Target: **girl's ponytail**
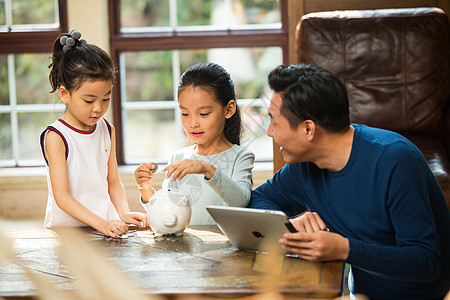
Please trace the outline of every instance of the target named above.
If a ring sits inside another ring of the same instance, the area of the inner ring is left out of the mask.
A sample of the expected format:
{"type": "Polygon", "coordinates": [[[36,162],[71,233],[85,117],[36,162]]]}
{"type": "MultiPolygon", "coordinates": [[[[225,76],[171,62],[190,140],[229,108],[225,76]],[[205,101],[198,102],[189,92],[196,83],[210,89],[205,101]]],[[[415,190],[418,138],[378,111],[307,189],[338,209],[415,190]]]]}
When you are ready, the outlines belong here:
{"type": "Polygon", "coordinates": [[[109,80],[114,81],[115,71],[114,65],[108,54],[103,50],[95,45],[89,44],[85,40],[80,38],[82,33],[74,29],[70,33],[62,34],[54,41],[53,46],[52,62],[49,66],[50,70],[49,79],[52,89],[50,93],[57,91],[62,85],[70,92],[77,90],[86,80],[109,80]]]}
{"type": "Polygon", "coordinates": [[[61,61],[64,54],[63,50],[63,46],[60,42],[60,38],[66,34],[62,34],[54,41],[53,46],[53,53],[51,58],[52,60],[51,64],[48,66],[51,70],[50,69],[49,79],[52,89],[50,92],[51,93],[55,92],[59,87],[61,85],[59,81],[58,80],[58,74],[60,66],[61,61]]]}

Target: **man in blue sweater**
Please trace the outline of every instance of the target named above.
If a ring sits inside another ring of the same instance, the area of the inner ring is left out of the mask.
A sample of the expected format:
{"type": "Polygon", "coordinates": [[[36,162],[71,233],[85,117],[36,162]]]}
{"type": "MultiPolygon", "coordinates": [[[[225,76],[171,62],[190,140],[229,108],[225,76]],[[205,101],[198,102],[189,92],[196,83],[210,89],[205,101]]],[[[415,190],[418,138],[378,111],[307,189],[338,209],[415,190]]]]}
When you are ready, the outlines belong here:
{"type": "Polygon", "coordinates": [[[267,132],[279,146],[286,165],[269,180],[253,191],[249,207],[256,208],[282,210],[288,215],[298,232],[286,234],[279,239],[284,249],[302,258],[313,261],[345,260],[352,267],[349,276],[349,287],[352,294],[364,294],[372,300],[381,299],[443,299],[450,287],[450,213],[442,191],[420,151],[404,137],[393,132],[350,123],[348,97],[343,83],[328,71],[315,66],[303,65],[279,66],[269,74],[269,84],[274,92],[269,109],[271,121],[267,132]]]}

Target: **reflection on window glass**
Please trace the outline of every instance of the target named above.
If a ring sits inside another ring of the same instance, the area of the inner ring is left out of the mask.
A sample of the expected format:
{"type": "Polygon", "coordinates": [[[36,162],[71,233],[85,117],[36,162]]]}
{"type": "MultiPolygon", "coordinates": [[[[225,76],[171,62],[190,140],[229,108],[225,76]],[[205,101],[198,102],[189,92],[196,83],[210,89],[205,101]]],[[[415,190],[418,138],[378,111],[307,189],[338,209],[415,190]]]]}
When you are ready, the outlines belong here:
{"type": "Polygon", "coordinates": [[[274,67],[282,63],[282,50],[278,47],[269,47],[265,48],[234,48],[212,49],[208,50],[208,61],[217,63],[225,68],[230,74],[235,84],[236,94],[239,99],[249,99],[260,98],[266,96],[267,88],[267,76],[274,67]]]}
{"type": "Polygon", "coordinates": [[[7,160],[12,159],[12,145],[10,121],[10,114],[0,113],[0,160],[7,160]]]}
{"type": "Polygon", "coordinates": [[[248,26],[265,24],[273,26],[277,28],[281,28],[281,22],[280,5],[278,0],[231,0],[227,1],[223,0],[183,0],[171,1],[167,0],[163,1],[157,0],[121,0],[120,16],[121,28],[128,31],[157,30],[168,30],[169,26],[177,26],[179,30],[187,30],[186,27],[199,26],[215,29],[239,29],[240,27],[247,28],[248,26]],[[170,7],[171,3],[177,7],[170,7]],[[170,11],[177,12],[171,14],[170,11]]]}
{"type": "Polygon", "coordinates": [[[139,52],[124,52],[125,64],[126,65],[125,74],[126,101],[158,101],[173,100],[172,67],[172,51],[143,51],[139,52]]]}
{"type": "Polygon", "coordinates": [[[262,1],[254,0],[236,0],[232,1],[222,1],[214,2],[215,4],[212,8],[211,21],[211,25],[222,27],[239,29],[241,26],[265,24],[277,24],[277,27],[281,27],[281,16],[280,12],[279,1],[273,0],[262,1]]]}
{"type": "MultiPolygon", "coordinates": [[[[180,68],[180,75],[191,65],[207,61],[216,63],[224,67],[231,75],[235,84],[236,93],[238,98],[251,99],[264,97],[267,90],[267,75],[274,67],[282,63],[282,50],[278,47],[269,47],[265,48],[227,48],[191,50],[179,50],[180,68]]],[[[138,51],[134,52],[124,52],[125,62],[125,68],[124,75],[127,102],[142,101],[157,101],[172,100],[176,99],[173,94],[172,51],[138,51]]],[[[179,78],[176,78],[174,82],[178,82],[179,78]]]]}
{"type": "Polygon", "coordinates": [[[241,1],[233,1],[233,10],[237,16],[238,15],[244,16],[244,24],[262,24],[281,23],[281,17],[280,10],[279,1],[275,0],[243,0],[241,1]]]}
{"type": "Polygon", "coordinates": [[[5,7],[5,2],[6,1],[2,0],[0,2],[0,26],[5,26],[6,24],[5,7]]]}
{"type": "Polygon", "coordinates": [[[184,50],[180,51],[180,74],[181,74],[191,65],[208,61],[208,54],[207,50],[203,49],[198,49],[200,50],[184,50]]]}
{"type": "Polygon", "coordinates": [[[191,65],[207,61],[217,63],[226,69],[230,74],[234,82],[237,96],[240,99],[252,99],[265,97],[267,92],[267,75],[274,67],[282,63],[282,51],[280,47],[255,48],[221,48],[205,50],[184,50],[180,51],[180,75],[191,65]]]}
{"type": "Polygon", "coordinates": [[[207,0],[188,1],[182,0],[177,0],[177,20],[178,26],[194,26],[209,25],[211,24],[212,4],[215,1],[207,0]]]}
{"type": "Polygon", "coordinates": [[[0,55],[0,105],[9,105],[9,96],[8,77],[7,56],[8,55],[0,55]]]}
{"type": "Polygon", "coordinates": [[[120,25],[122,28],[133,27],[166,27],[170,26],[169,7],[169,0],[120,0],[120,25]]]}
{"type": "Polygon", "coordinates": [[[40,104],[49,103],[47,104],[57,103],[57,95],[48,93],[51,89],[48,77],[49,71],[48,66],[50,63],[50,53],[46,53],[42,54],[19,54],[15,55],[15,64],[17,103],[20,104],[40,104]]]}
{"type": "Polygon", "coordinates": [[[253,103],[243,105],[238,99],[238,104],[241,110],[243,130],[241,141],[241,145],[253,151],[258,161],[271,161],[273,156],[272,143],[272,139],[266,134],[270,119],[268,116],[268,99],[261,99],[252,101],[253,103]]]}
{"type": "Polygon", "coordinates": [[[62,116],[62,113],[48,112],[42,113],[18,113],[19,125],[19,138],[20,160],[42,160],[42,152],[40,148],[39,140],[40,134],[46,127],[48,125],[54,122],[58,118],[62,116]]]}
{"type": "Polygon", "coordinates": [[[11,0],[12,10],[12,19],[13,25],[36,24],[52,24],[59,23],[58,19],[55,12],[57,5],[57,1],[53,0],[11,0]]]}
{"type": "Polygon", "coordinates": [[[145,161],[153,161],[158,162],[167,161],[171,152],[178,148],[178,142],[175,138],[177,134],[175,126],[174,110],[170,109],[162,109],[160,110],[150,110],[128,111],[126,117],[124,136],[125,155],[127,163],[141,163],[145,161]]]}

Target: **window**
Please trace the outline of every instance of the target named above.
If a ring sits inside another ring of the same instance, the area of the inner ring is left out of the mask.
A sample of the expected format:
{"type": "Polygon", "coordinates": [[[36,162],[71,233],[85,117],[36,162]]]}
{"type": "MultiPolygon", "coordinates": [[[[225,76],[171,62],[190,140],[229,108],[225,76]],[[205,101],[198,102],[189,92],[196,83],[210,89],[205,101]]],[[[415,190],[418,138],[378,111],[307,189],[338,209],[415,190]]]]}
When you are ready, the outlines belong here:
{"type": "Polygon", "coordinates": [[[37,0],[33,1],[21,0],[5,0],[0,2],[0,167],[9,166],[25,166],[42,165],[42,156],[39,146],[39,135],[46,125],[54,121],[56,114],[64,109],[53,94],[49,94],[50,86],[48,79],[49,71],[47,67],[50,63],[51,45],[56,37],[66,28],[65,5],[65,0],[37,0]]]}
{"type": "Polygon", "coordinates": [[[267,75],[274,67],[286,61],[288,42],[286,11],[287,1],[263,0],[164,0],[109,0],[110,11],[111,54],[119,70],[119,77],[113,91],[114,123],[116,128],[118,160],[120,164],[133,164],[149,161],[160,163],[167,162],[170,153],[188,144],[181,124],[177,100],[177,86],[179,78],[186,68],[193,64],[208,61],[220,64],[229,72],[235,84],[238,104],[240,108],[244,124],[244,134],[241,143],[255,153],[257,161],[272,161],[272,141],[266,134],[268,123],[267,109],[269,100],[267,81],[267,75]]]}

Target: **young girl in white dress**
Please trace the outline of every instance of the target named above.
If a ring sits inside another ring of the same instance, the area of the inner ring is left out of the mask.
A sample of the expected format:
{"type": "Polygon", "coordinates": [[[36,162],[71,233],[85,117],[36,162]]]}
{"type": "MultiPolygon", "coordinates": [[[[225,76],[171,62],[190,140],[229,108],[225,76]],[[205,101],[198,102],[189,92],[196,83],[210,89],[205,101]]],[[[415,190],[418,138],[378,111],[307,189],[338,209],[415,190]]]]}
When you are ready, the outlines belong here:
{"type": "Polygon", "coordinates": [[[53,92],[57,92],[62,102],[66,104],[67,108],[63,116],[45,129],[41,135],[41,146],[47,166],[47,178],[49,191],[44,226],[48,228],[59,226],[90,226],[107,236],[117,238],[127,233],[129,223],[142,227],[148,227],[147,219],[144,213],[130,212],[124,188],[119,178],[116,158],[115,137],[114,127],[103,118],[109,106],[115,70],[112,60],[104,50],[83,40],[79,31],[73,30],[68,34],[63,34],[54,42],[51,69],[49,77],[53,92]]]}
{"type": "MultiPolygon", "coordinates": [[[[209,213],[205,209],[207,205],[221,205],[245,207],[249,201],[252,187],[252,172],[254,160],[254,154],[240,144],[241,126],[241,119],[239,109],[237,105],[233,82],[228,73],[219,65],[212,63],[204,63],[190,66],[182,76],[178,89],[178,99],[183,127],[187,135],[195,144],[181,149],[172,154],[168,164],[162,171],[166,172],[166,178],[163,184],[163,188],[175,188],[182,191],[189,198],[192,208],[191,225],[215,224],[209,213]]],[[[135,170],[135,176],[141,196],[141,203],[147,203],[154,193],[151,183],[153,178],[152,170],[156,167],[151,163],[143,163],[135,170]]]]}

